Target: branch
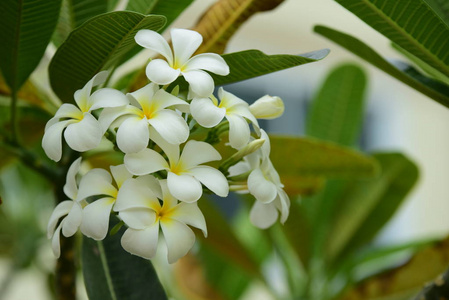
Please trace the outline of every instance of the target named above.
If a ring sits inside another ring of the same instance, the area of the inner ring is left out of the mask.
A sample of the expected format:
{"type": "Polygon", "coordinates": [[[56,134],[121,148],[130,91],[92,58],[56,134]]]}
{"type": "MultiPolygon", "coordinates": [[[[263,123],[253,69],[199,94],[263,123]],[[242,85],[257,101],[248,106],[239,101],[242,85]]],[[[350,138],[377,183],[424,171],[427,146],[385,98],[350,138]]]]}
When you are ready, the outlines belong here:
{"type": "Polygon", "coordinates": [[[432,282],[426,285],[422,291],[413,299],[416,300],[441,300],[448,299],[449,295],[449,269],[444,273],[438,277],[432,282]]]}

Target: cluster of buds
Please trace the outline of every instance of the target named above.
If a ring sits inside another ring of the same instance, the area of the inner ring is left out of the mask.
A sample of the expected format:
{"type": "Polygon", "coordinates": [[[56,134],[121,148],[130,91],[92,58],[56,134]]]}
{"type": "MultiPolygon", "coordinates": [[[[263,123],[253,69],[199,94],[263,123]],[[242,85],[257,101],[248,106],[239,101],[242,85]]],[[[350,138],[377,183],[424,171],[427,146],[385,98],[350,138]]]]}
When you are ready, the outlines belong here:
{"type": "Polygon", "coordinates": [[[214,81],[208,72],[224,76],[229,74],[229,67],[220,55],[209,53],[201,54],[191,57],[201,44],[202,38],[198,32],[175,28],[171,32],[173,48],[168,44],[163,37],[154,31],[140,30],[134,38],[139,45],[155,51],[166,59],[152,59],[145,70],[150,83],[137,91],[126,94],[111,88],[100,88],[92,93],[93,88],[104,83],[108,72],[99,72],[81,89],[74,94],[75,104],[63,104],[47,124],[42,144],[47,156],[58,162],[62,155],[62,134],[71,149],[82,152],[96,148],[104,137],[112,141],[116,150],[124,153],[123,165],[111,166],[109,170],[98,168],[91,169],[77,180],[81,162],[80,157],[70,166],[64,191],[69,199],[58,204],[50,218],[48,225],[48,235],[52,240],[52,247],[56,256],[60,255],[59,234],[69,237],[79,230],[85,235],[96,240],[101,240],[107,237],[110,215],[115,213],[127,228],[122,237],[121,244],[127,252],[149,259],[155,256],[159,240],[165,240],[169,262],[173,263],[186,254],[194,244],[195,236],[190,226],[200,229],[206,237],[207,229],[205,219],[197,204],[204,191],[225,198],[230,191],[252,194],[256,200],[250,212],[250,221],[260,228],[268,228],[280,217],[281,223],[287,219],[289,208],[289,201],[279,177],[269,158],[270,146],[268,136],[259,126],[257,119],[270,119],[280,116],[285,108],[278,97],[264,96],[251,105],[221,88],[218,92],[218,99],[213,95],[214,81]],[[233,155],[224,159],[214,147],[222,139],[229,142],[225,146],[235,149],[233,155]],[[189,91],[184,94],[179,94],[179,86],[170,85],[181,75],[189,85],[189,91]],[[206,164],[216,161],[220,163],[218,169],[206,164]]]}

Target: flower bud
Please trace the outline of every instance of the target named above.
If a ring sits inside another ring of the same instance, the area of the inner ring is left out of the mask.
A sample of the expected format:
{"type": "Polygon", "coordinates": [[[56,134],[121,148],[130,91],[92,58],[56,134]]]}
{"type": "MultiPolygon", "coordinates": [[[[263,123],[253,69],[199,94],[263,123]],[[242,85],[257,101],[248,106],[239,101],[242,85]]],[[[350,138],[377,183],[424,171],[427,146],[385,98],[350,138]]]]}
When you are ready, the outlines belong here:
{"type": "Polygon", "coordinates": [[[253,115],[258,119],[273,119],[278,117],[282,115],[284,111],[284,105],[283,100],[276,96],[272,96],[266,95],[257,100],[250,106],[250,110],[253,115]]]}
{"type": "Polygon", "coordinates": [[[252,141],[245,146],[223,162],[220,167],[223,168],[227,170],[229,167],[234,165],[240,161],[244,157],[254,152],[260,148],[261,148],[264,143],[265,143],[265,139],[261,138],[263,139],[257,139],[252,141]]]}

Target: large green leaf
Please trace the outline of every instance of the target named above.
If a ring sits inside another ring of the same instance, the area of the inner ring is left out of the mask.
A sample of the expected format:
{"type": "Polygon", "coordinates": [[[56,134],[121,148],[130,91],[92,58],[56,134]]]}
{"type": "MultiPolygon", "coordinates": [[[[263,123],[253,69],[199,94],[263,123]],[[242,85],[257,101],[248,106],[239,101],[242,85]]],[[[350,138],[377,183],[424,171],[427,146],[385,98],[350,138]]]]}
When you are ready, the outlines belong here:
{"type": "Polygon", "coordinates": [[[147,16],[138,13],[121,11],[104,14],[91,19],[76,29],[60,47],[53,58],[49,67],[50,81],[53,89],[63,102],[73,102],[73,95],[76,90],[80,88],[97,73],[112,66],[135,45],[134,37],[138,30],[145,29],[158,30],[165,24],[165,17],[153,15],[147,16]]]}
{"type": "Polygon", "coordinates": [[[356,65],[350,64],[345,64],[335,69],[329,74],[320,90],[312,103],[310,113],[308,114],[306,131],[307,135],[348,146],[353,146],[357,139],[361,129],[364,105],[364,98],[366,82],[366,76],[362,69],[356,65]]]}
{"type": "Polygon", "coordinates": [[[6,82],[14,93],[20,88],[38,64],[45,51],[57,22],[61,3],[61,0],[2,0],[0,3],[0,67],[6,82]]]}
{"type": "Polygon", "coordinates": [[[403,72],[388,62],[372,49],[370,47],[359,40],[351,36],[335,30],[322,26],[316,26],[314,31],[326,37],[372,64],[392,76],[445,106],[449,108],[449,96],[445,92],[426,85],[426,82],[422,82],[419,78],[414,78],[403,72]]]}
{"type": "Polygon", "coordinates": [[[285,69],[309,63],[318,61],[324,58],[328,55],[329,51],[328,49],[324,49],[300,55],[267,55],[260,51],[256,50],[249,50],[222,55],[230,68],[230,75],[224,76],[212,75],[217,86],[236,82],[255,77],[285,69]]]}
{"type": "Polygon", "coordinates": [[[369,25],[384,35],[392,41],[427,63],[447,76],[449,76],[449,38],[449,27],[439,16],[424,0],[397,0],[393,1],[387,0],[335,0],[340,4],[353,13],[369,25]]]}
{"type": "Polygon", "coordinates": [[[349,183],[346,187],[339,201],[334,214],[334,219],[327,240],[327,253],[330,258],[350,255],[355,250],[361,246],[372,240],[375,236],[391,218],[403,202],[417,181],[418,177],[418,168],[413,162],[403,155],[398,153],[380,153],[373,156],[380,162],[382,169],[381,175],[375,179],[367,181],[357,181],[349,183]]]}
{"type": "Polygon", "coordinates": [[[159,30],[164,31],[194,0],[129,0],[126,10],[133,11],[147,15],[150,14],[162,15],[166,17],[167,20],[166,24],[159,30]]]}
{"type": "Polygon", "coordinates": [[[424,0],[445,23],[447,25],[449,25],[449,2],[446,0],[424,0]]]}
{"type": "Polygon", "coordinates": [[[114,0],[63,0],[62,3],[61,11],[55,33],[53,37],[53,41],[57,46],[61,45],[63,41],[67,38],[72,31],[91,18],[104,13],[108,12],[111,4],[115,2],[114,0]]]}
{"type": "Polygon", "coordinates": [[[123,299],[132,300],[150,299],[155,300],[166,300],[167,297],[159,281],[156,273],[150,261],[131,254],[125,251],[120,244],[120,239],[125,229],[123,226],[120,231],[114,235],[110,235],[101,241],[96,241],[83,236],[82,257],[82,266],[87,293],[90,300],[119,300],[123,299]]]}
{"type": "Polygon", "coordinates": [[[318,177],[352,178],[373,177],[378,171],[378,165],[375,159],[349,148],[343,147],[333,143],[307,138],[300,138],[276,136],[270,135],[271,147],[271,152],[270,157],[272,161],[282,178],[291,176],[318,177]]]}

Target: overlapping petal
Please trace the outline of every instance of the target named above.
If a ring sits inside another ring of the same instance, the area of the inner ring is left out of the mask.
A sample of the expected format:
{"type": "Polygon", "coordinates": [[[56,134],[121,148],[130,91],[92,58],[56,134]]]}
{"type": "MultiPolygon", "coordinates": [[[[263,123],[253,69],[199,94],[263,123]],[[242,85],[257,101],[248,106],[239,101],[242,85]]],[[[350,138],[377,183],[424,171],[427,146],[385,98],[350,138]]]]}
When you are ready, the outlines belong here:
{"type": "Polygon", "coordinates": [[[146,148],[148,144],[149,140],[148,121],[146,118],[138,118],[134,116],[131,116],[124,121],[118,129],[116,138],[118,147],[125,153],[135,153],[140,151],[146,148]]]}
{"type": "Polygon", "coordinates": [[[96,240],[101,240],[105,238],[107,234],[108,230],[110,214],[113,204],[114,206],[115,199],[110,197],[106,197],[97,200],[89,204],[83,209],[82,214],[82,223],[80,229],[83,234],[87,236],[96,240]]]}
{"type": "Polygon", "coordinates": [[[62,153],[62,133],[65,128],[69,125],[76,122],[75,120],[67,120],[65,121],[57,122],[49,127],[45,132],[42,141],[42,147],[49,158],[57,162],[61,159],[62,153]]]}
{"type": "Polygon", "coordinates": [[[173,62],[173,55],[170,47],[167,42],[160,34],[156,32],[151,30],[144,29],[138,31],[135,37],[136,43],[145,48],[151,49],[151,50],[155,51],[165,57],[171,65],[173,62]]]}
{"type": "Polygon", "coordinates": [[[168,172],[167,179],[168,188],[171,194],[176,198],[183,201],[190,203],[196,201],[201,197],[202,193],[202,187],[200,182],[191,175],[184,174],[182,175],[178,175],[172,172],[168,172]]]}
{"type": "Polygon", "coordinates": [[[252,208],[250,212],[250,221],[256,226],[262,229],[265,229],[271,226],[275,223],[277,219],[279,214],[274,204],[272,203],[265,204],[261,202],[256,201],[252,208]]]}
{"type": "Polygon", "coordinates": [[[199,69],[209,71],[218,75],[222,75],[223,76],[228,75],[230,71],[229,67],[223,58],[219,55],[215,53],[203,53],[193,57],[187,61],[184,68],[184,72],[187,72],[191,70],[197,70],[199,69]]]}
{"type": "Polygon", "coordinates": [[[251,194],[259,201],[263,203],[268,203],[273,201],[278,193],[276,185],[272,182],[266,179],[262,171],[258,168],[251,172],[251,173],[248,177],[248,188],[251,194]]]}
{"type": "Polygon", "coordinates": [[[83,152],[94,148],[98,146],[100,142],[103,135],[100,124],[92,115],[88,113],[84,113],[83,119],[79,122],[73,123],[68,125],[64,133],[65,139],[70,148],[76,151],[83,152]]]}
{"type": "Polygon", "coordinates": [[[190,104],[190,111],[194,119],[203,127],[210,128],[214,127],[220,123],[223,119],[226,113],[226,109],[223,107],[218,107],[208,98],[194,98],[190,104]]]}
{"type": "Polygon", "coordinates": [[[173,28],[170,32],[172,39],[174,53],[174,57],[175,61],[172,63],[176,66],[182,67],[194,53],[198,48],[201,44],[203,40],[202,36],[198,32],[190,30],[185,29],[181,29],[173,28]]]}
{"type": "Polygon", "coordinates": [[[123,248],[127,251],[131,253],[147,259],[153,258],[157,250],[159,230],[159,226],[158,221],[151,226],[141,230],[131,229],[133,228],[128,228],[123,235],[121,240],[121,244],[123,248]]]}
{"type": "Polygon", "coordinates": [[[82,177],[79,186],[79,190],[77,198],[78,202],[79,201],[88,197],[96,195],[107,195],[115,197],[116,192],[116,188],[112,184],[112,178],[109,172],[103,169],[96,168],[91,170],[82,177]]]}
{"type": "Polygon", "coordinates": [[[185,168],[189,169],[198,165],[208,162],[219,160],[221,159],[221,155],[214,147],[207,143],[193,140],[191,140],[186,143],[181,155],[180,160],[185,168]]]}
{"type": "Polygon", "coordinates": [[[174,69],[165,61],[161,59],[154,59],[147,65],[146,70],[146,74],[149,80],[155,83],[162,85],[168,84],[174,81],[182,72],[178,69],[174,69]]]}
{"type": "Polygon", "coordinates": [[[165,109],[156,113],[153,118],[149,119],[148,122],[165,140],[172,144],[180,144],[186,141],[189,135],[189,129],[185,120],[178,114],[174,111],[165,109]]]}
{"type": "Polygon", "coordinates": [[[199,97],[206,97],[210,96],[213,92],[214,88],[214,82],[212,78],[209,74],[204,71],[200,70],[191,70],[187,72],[182,72],[185,79],[189,84],[192,91],[199,97]]]}
{"type": "Polygon", "coordinates": [[[168,254],[168,263],[174,263],[180,258],[187,254],[192,247],[195,241],[195,236],[192,230],[185,224],[172,219],[161,222],[161,226],[167,246],[168,254]]]}
{"type": "Polygon", "coordinates": [[[225,176],[218,170],[212,167],[208,166],[198,166],[190,170],[190,174],[191,174],[204,185],[210,190],[220,197],[226,197],[229,192],[229,185],[227,180],[225,176]]]}
{"type": "Polygon", "coordinates": [[[169,169],[169,165],[161,155],[155,151],[147,148],[137,153],[130,153],[125,155],[124,162],[126,167],[132,174],[137,175],[142,175],[149,174],[165,169],[169,169]]]}

